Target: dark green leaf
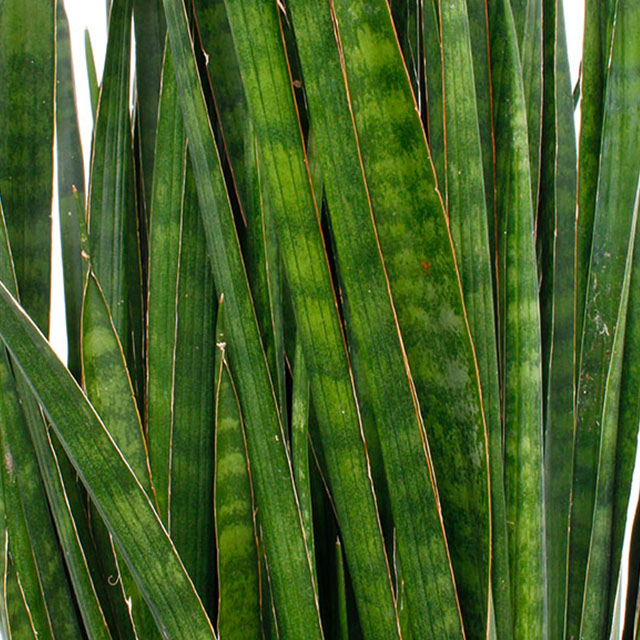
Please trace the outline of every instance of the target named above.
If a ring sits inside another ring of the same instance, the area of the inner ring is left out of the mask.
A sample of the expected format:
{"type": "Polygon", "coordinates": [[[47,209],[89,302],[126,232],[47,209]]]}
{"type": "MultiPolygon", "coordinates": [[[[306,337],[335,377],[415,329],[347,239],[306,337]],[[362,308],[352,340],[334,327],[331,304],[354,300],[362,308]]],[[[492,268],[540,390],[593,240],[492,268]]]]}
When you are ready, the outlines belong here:
{"type": "Polygon", "coordinates": [[[46,332],[49,324],[49,300],[51,225],[50,221],[53,175],[55,4],[52,0],[3,0],[0,7],[0,102],[0,186],[9,236],[13,247],[17,278],[25,306],[40,328],[46,332]]]}

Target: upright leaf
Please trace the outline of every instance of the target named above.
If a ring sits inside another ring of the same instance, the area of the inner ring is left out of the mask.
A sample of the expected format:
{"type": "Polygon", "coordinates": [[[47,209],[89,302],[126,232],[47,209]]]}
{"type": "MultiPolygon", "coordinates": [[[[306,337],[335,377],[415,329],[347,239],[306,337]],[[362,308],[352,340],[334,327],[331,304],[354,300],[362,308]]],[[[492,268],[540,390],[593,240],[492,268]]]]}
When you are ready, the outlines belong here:
{"type": "Polygon", "coordinates": [[[181,246],[182,212],[186,163],[186,142],[181,111],[176,90],[175,77],[170,50],[167,45],[163,65],[162,91],[159,100],[159,110],[156,140],[158,151],[154,167],[154,179],[150,208],[148,309],[147,328],[147,354],[146,421],[148,436],[150,464],[158,501],[159,513],[167,528],[169,521],[169,508],[172,435],[176,405],[174,398],[179,265],[181,246]]]}
{"type": "Polygon", "coordinates": [[[224,294],[229,316],[238,319],[228,327],[231,360],[234,364],[234,375],[247,427],[248,450],[254,473],[256,498],[264,517],[264,535],[270,564],[274,567],[273,584],[279,624],[285,633],[304,635],[310,638],[320,638],[322,634],[309,558],[296,499],[288,453],[262,346],[228,198],[199,80],[184,7],[180,0],[163,0],[185,124],[212,269],[218,290],[224,294]],[[299,596],[294,600],[288,597],[292,590],[299,596]]]}
{"type": "Polygon", "coordinates": [[[242,3],[231,0],[226,5],[250,114],[253,119],[258,147],[264,162],[264,173],[268,196],[273,210],[298,333],[302,343],[332,491],[341,522],[346,551],[351,563],[363,626],[373,635],[381,638],[396,637],[398,630],[390,577],[368,467],[352,379],[315,200],[305,160],[305,152],[281,36],[277,6],[262,2],[242,3]],[[259,60],[251,52],[256,45],[269,54],[259,60]]]}
{"type": "MultiPolygon", "coordinates": [[[[640,346],[640,281],[640,242],[638,242],[636,229],[636,238],[634,242],[634,261],[632,269],[626,325],[623,367],[621,376],[618,436],[616,457],[613,524],[610,549],[612,570],[609,591],[609,611],[613,613],[616,594],[616,590],[625,529],[629,507],[629,502],[632,498],[632,481],[637,453],[638,433],[640,426],[640,362],[636,355],[640,346]]],[[[638,574],[637,566],[640,561],[633,541],[637,539],[637,534],[632,533],[629,566],[629,585],[628,598],[633,593],[632,582],[638,574]]],[[[635,524],[633,532],[638,528],[635,524]]],[[[627,611],[630,607],[628,602],[627,611]]]]}
{"type": "MultiPolygon", "coordinates": [[[[310,395],[310,386],[301,344],[297,339],[295,351],[293,370],[291,421],[291,432],[292,461],[296,486],[306,536],[310,549],[315,549],[314,539],[310,473],[309,446],[309,416],[311,408],[310,395]]],[[[312,558],[312,562],[315,574],[315,553],[312,558]]]]}
{"type": "Polygon", "coordinates": [[[490,254],[492,258],[492,267],[495,283],[496,230],[495,207],[495,169],[494,160],[495,148],[492,106],[493,100],[491,90],[491,69],[489,57],[489,43],[490,39],[488,19],[488,8],[486,3],[476,2],[472,0],[467,0],[467,7],[472,54],[473,58],[477,113],[483,161],[483,170],[485,185],[486,208],[487,212],[490,248],[490,254]]]}
{"type": "Polygon", "coordinates": [[[489,455],[491,479],[492,534],[492,590],[498,636],[506,639],[512,635],[512,622],[504,486],[504,476],[498,358],[489,232],[482,159],[481,142],[469,20],[465,0],[455,0],[440,4],[440,14],[443,54],[446,137],[445,156],[446,160],[447,206],[472,337],[474,342],[482,389],[483,407],[489,435],[489,455]]]}
{"type": "Polygon", "coordinates": [[[156,141],[157,149],[150,214],[150,266],[147,335],[147,420],[150,460],[161,515],[186,567],[207,607],[213,608],[210,573],[213,568],[212,540],[213,534],[212,485],[213,467],[214,347],[215,294],[198,205],[193,172],[187,161],[186,143],[170,48],[165,53],[160,111],[156,141]]]}
{"type": "Polygon", "coordinates": [[[511,4],[518,41],[527,118],[527,127],[529,139],[530,176],[534,212],[536,212],[539,192],[542,124],[543,90],[543,0],[511,0],[511,4]]]}
{"type": "Polygon", "coordinates": [[[511,597],[515,638],[539,638],[546,634],[546,571],[544,551],[544,513],[542,372],[537,267],[535,249],[529,146],[522,69],[513,17],[508,0],[494,0],[490,5],[491,51],[496,143],[496,168],[498,235],[498,269],[502,370],[502,383],[505,449],[505,488],[510,560],[511,597]]]}
{"type": "Polygon", "coordinates": [[[613,534],[616,479],[617,449],[620,411],[620,390],[623,370],[623,359],[629,297],[638,214],[640,203],[640,181],[637,188],[619,304],[605,385],[601,420],[602,426],[597,466],[592,528],[589,550],[589,559],[586,571],[584,595],[580,625],[580,637],[605,637],[611,626],[610,591],[613,582],[611,574],[618,574],[612,565],[612,559],[618,555],[611,552],[611,539],[613,534]]]}
{"type": "Polygon", "coordinates": [[[56,9],[56,129],[58,168],[58,190],[64,283],[66,328],[68,347],[68,366],[78,380],[80,373],[80,317],[83,283],[80,238],[73,188],[84,203],[85,192],[84,185],[84,171],[74,91],[74,78],[72,65],[68,18],[62,2],[57,0],[56,9]]]}
{"type": "Polygon", "coordinates": [[[53,179],[55,4],[52,0],[5,0],[0,5],[0,78],[0,132],[0,186],[9,236],[15,253],[16,274],[25,307],[41,329],[46,332],[49,324],[49,300],[51,231],[50,220],[53,179]]]}
{"type": "Polygon", "coordinates": [[[220,131],[229,164],[231,177],[238,199],[243,224],[240,229],[240,236],[248,279],[270,371],[275,386],[282,420],[286,424],[287,410],[284,353],[283,300],[281,268],[278,241],[274,226],[272,206],[265,185],[265,171],[256,141],[253,123],[249,115],[236,54],[223,0],[206,1],[196,0],[196,19],[203,46],[207,53],[207,66],[217,114],[220,120],[220,131]]]}
{"type": "Polygon", "coordinates": [[[425,0],[423,8],[423,31],[426,85],[426,130],[429,147],[435,171],[436,179],[443,199],[446,195],[446,185],[444,171],[444,144],[443,93],[442,47],[438,14],[438,0],[425,0]]]}
{"type": "Polygon", "coordinates": [[[133,11],[137,51],[135,80],[137,104],[137,114],[140,130],[140,149],[142,170],[138,178],[143,183],[144,204],[148,207],[150,202],[155,151],[155,140],[162,66],[165,43],[165,31],[164,16],[161,0],[133,0],[133,11]]]}
{"type": "Polygon", "coordinates": [[[586,0],[581,78],[581,115],[579,149],[579,160],[578,211],[576,237],[576,334],[577,338],[576,351],[578,367],[591,251],[598,179],[601,155],[606,81],[608,75],[612,28],[617,0],[586,0]]]}
{"type": "MultiPolygon", "coordinates": [[[[487,436],[479,399],[479,383],[446,216],[437,190],[430,156],[397,43],[386,2],[341,2],[335,2],[336,23],[343,51],[350,98],[378,236],[403,341],[426,431],[464,619],[475,620],[474,628],[485,628],[488,597],[490,551],[487,436]]],[[[405,575],[409,567],[403,562],[405,575]]]]}
{"type": "MultiPolygon", "coordinates": [[[[449,636],[462,633],[455,591],[448,582],[449,560],[439,530],[437,499],[430,490],[432,467],[423,439],[424,426],[415,395],[414,379],[404,347],[405,336],[398,323],[404,318],[391,289],[396,281],[387,277],[387,265],[392,264],[390,253],[382,254],[381,243],[389,241],[390,229],[384,217],[369,199],[368,192],[375,193],[374,184],[367,181],[366,165],[362,166],[360,152],[371,145],[355,128],[349,104],[355,104],[339,49],[345,43],[332,33],[336,22],[329,10],[320,12],[308,3],[291,2],[291,11],[307,86],[307,96],[322,169],[332,231],[336,246],[339,275],[344,286],[343,299],[348,339],[361,357],[353,359],[357,381],[364,378],[379,436],[407,590],[410,628],[416,638],[431,633],[449,636]],[[434,583],[440,585],[436,591],[428,587],[434,583]]],[[[472,584],[480,603],[489,585],[469,572],[464,585],[472,584]]],[[[402,218],[396,219],[394,231],[399,235],[405,230],[402,218]]],[[[375,101],[381,106],[385,102],[381,90],[375,101]]],[[[349,559],[349,546],[345,539],[345,548],[349,559]]],[[[365,63],[372,65],[371,57],[365,63]]]]}
{"type": "Polygon", "coordinates": [[[15,361],[26,376],[32,389],[45,409],[64,448],[112,534],[164,637],[178,640],[179,638],[210,639],[215,637],[209,621],[177,554],[146,494],[100,419],[77,384],[57,358],[42,335],[9,293],[4,285],[0,283],[0,334],[15,361]],[[109,483],[104,482],[105,477],[111,478],[109,483]]]}
{"type": "Polygon", "coordinates": [[[85,47],[85,53],[89,87],[92,112],[95,122],[95,117],[97,110],[99,95],[99,85],[97,77],[97,72],[89,30],[85,28],[85,37],[84,41],[85,47]]]}
{"type": "Polygon", "coordinates": [[[226,338],[223,315],[220,310],[217,321],[216,405],[215,420],[216,425],[215,448],[216,465],[214,477],[215,527],[219,592],[218,631],[221,638],[242,640],[261,637],[260,594],[260,580],[256,523],[256,514],[251,483],[251,471],[248,460],[242,415],[233,381],[226,358],[226,338]]]}
{"type": "Polygon", "coordinates": [[[87,217],[90,237],[92,265],[98,277],[128,364],[138,400],[142,399],[141,377],[142,373],[142,307],[140,251],[133,181],[133,165],[131,127],[129,113],[129,83],[131,28],[131,0],[114,0],[109,19],[109,33],[104,74],[97,111],[91,165],[91,178],[87,217]]]}

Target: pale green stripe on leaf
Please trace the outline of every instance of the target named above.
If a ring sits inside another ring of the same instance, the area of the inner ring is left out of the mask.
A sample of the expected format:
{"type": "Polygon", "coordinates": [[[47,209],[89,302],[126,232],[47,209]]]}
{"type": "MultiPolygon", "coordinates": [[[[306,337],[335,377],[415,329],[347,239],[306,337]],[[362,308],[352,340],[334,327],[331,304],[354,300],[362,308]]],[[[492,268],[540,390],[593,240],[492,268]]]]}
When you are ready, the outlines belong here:
{"type": "Polygon", "coordinates": [[[474,627],[484,628],[488,601],[490,542],[488,481],[487,436],[479,402],[479,385],[446,218],[436,185],[430,156],[385,2],[340,2],[334,4],[356,128],[375,221],[399,325],[428,438],[456,582],[464,619],[475,620],[474,627]]]}
{"type": "MultiPolygon", "coordinates": [[[[18,478],[17,467],[22,463],[9,439],[10,431],[18,429],[26,430],[15,387],[5,348],[0,354],[0,443],[2,458],[1,478],[2,478],[5,512],[1,515],[8,528],[12,561],[22,585],[23,598],[29,602],[29,623],[41,639],[54,638],[50,618],[26,520],[18,478]]],[[[12,627],[11,608],[19,612],[21,603],[15,598],[15,594],[9,594],[9,622],[12,627]]],[[[23,614],[19,618],[24,622],[23,614]]]]}
{"type": "MultiPolygon", "coordinates": [[[[489,456],[491,480],[492,531],[492,591],[499,636],[506,639],[512,636],[512,621],[504,488],[504,470],[502,452],[502,429],[498,359],[489,229],[482,161],[481,141],[469,19],[465,0],[440,2],[440,18],[443,48],[446,137],[445,156],[446,160],[447,206],[468,317],[476,354],[482,390],[483,407],[489,436],[489,456]]],[[[487,630],[467,631],[470,635],[483,633],[487,630]]]]}
{"type": "Polygon", "coordinates": [[[511,0],[511,4],[518,41],[527,118],[527,127],[529,140],[530,171],[533,207],[536,212],[539,192],[542,124],[543,84],[543,2],[539,0],[511,0]]]}
{"type": "Polygon", "coordinates": [[[195,1],[199,34],[208,56],[207,67],[212,86],[216,111],[220,119],[220,133],[229,163],[243,223],[239,232],[244,259],[264,348],[278,399],[278,406],[283,423],[287,422],[286,384],[284,358],[282,305],[283,287],[278,243],[274,225],[272,208],[264,182],[265,171],[256,141],[253,123],[249,115],[237,58],[223,0],[195,1]]]}
{"type": "Polygon", "coordinates": [[[163,66],[162,91],[160,97],[153,184],[150,212],[147,336],[147,354],[146,421],[151,471],[157,495],[160,516],[167,527],[169,522],[170,480],[171,474],[171,447],[175,418],[175,372],[179,270],[182,234],[184,185],[186,168],[186,140],[177,92],[170,47],[166,46],[163,66]]]}
{"type": "MultiPolygon", "coordinates": [[[[371,404],[384,458],[393,515],[398,529],[399,550],[404,561],[410,612],[409,619],[415,635],[433,634],[454,635],[461,632],[461,622],[450,574],[449,560],[443,543],[437,503],[431,489],[431,468],[424,446],[422,420],[417,407],[411,372],[408,368],[385,270],[385,262],[378,243],[377,230],[360,159],[357,135],[349,108],[348,86],[344,81],[339,50],[334,38],[329,8],[321,12],[306,3],[291,2],[292,19],[298,30],[298,47],[307,84],[307,92],[319,162],[322,167],[330,221],[336,247],[348,341],[351,346],[356,383],[360,391],[366,388],[365,398],[371,404]]],[[[352,569],[355,591],[358,598],[358,577],[352,569]]],[[[349,558],[349,539],[344,537],[346,554],[349,558]]],[[[367,624],[360,616],[366,634],[367,624]]]]}
{"type": "Polygon", "coordinates": [[[580,79],[581,91],[581,116],[579,146],[578,195],[578,210],[576,240],[576,333],[577,337],[576,352],[578,365],[581,345],[582,328],[590,261],[602,140],[606,80],[609,68],[608,64],[611,47],[611,29],[616,3],[612,0],[585,0],[585,17],[581,75],[580,79]]]}
{"type": "MultiPolygon", "coordinates": [[[[91,273],[87,276],[82,314],[82,349],[83,385],[89,399],[105,424],[114,442],[149,497],[155,499],[151,483],[146,442],[121,344],[103,294],[95,275],[91,273]]],[[[158,634],[146,606],[137,587],[133,582],[127,567],[121,568],[122,586],[126,598],[130,598],[129,609],[138,633],[150,639],[158,634]]]]}
{"type": "Polygon", "coordinates": [[[86,392],[93,405],[106,424],[113,439],[147,493],[152,496],[145,439],[121,345],[101,288],[94,274],[90,274],[86,281],[82,318],[82,337],[83,381],[86,392]]]}
{"type": "MultiPolygon", "coordinates": [[[[310,479],[309,440],[309,418],[311,407],[310,386],[301,343],[296,340],[293,368],[291,423],[292,434],[291,438],[292,462],[297,493],[306,536],[310,549],[315,549],[310,479]]],[[[315,574],[316,559],[315,554],[311,557],[313,569],[315,574]]]]}
{"type": "Polygon", "coordinates": [[[427,136],[430,152],[435,170],[436,180],[442,197],[446,198],[446,183],[444,166],[445,162],[444,150],[445,142],[444,123],[442,47],[438,14],[438,0],[425,0],[423,8],[423,41],[425,61],[426,91],[426,112],[427,136]]]}
{"type": "Polygon", "coordinates": [[[213,539],[213,488],[211,480],[214,472],[214,371],[215,335],[214,323],[216,307],[214,286],[198,202],[193,171],[188,161],[184,192],[183,214],[176,313],[177,325],[175,341],[175,373],[173,397],[175,408],[171,448],[169,531],[183,562],[208,610],[213,610],[213,585],[210,576],[214,566],[213,539]]]}
{"type": "MultiPolygon", "coordinates": [[[[311,385],[313,401],[326,462],[329,482],[342,528],[345,551],[350,563],[361,623],[366,633],[380,637],[394,637],[397,631],[390,577],[369,477],[347,357],[322,236],[308,172],[286,64],[278,37],[280,30],[276,8],[258,2],[243,10],[239,2],[226,2],[250,111],[254,119],[258,144],[264,164],[269,198],[274,210],[281,250],[298,330],[311,385]],[[251,46],[256,37],[266,56],[259,61],[251,55],[251,46]],[[270,110],[264,100],[269,100],[274,106],[270,110]],[[270,74],[264,72],[269,63],[270,74]]],[[[304,54],[300,37],[299,44],[304,74],[313,44],[309,41],[304,54]]],[[[331,18],[327,6],[321,14],[325,32],[331,37],[331,18]]],[[[307,6],[292,6],[294,25],[298,8],[301,13],[308,14],[307,6]]],[[[322,152],[319,147],[318,158],[322,167],[322,152]]],[[[314,136],[321,134],[314,123],[314,136]]],[[[342,77],[338,66],[337,77],[342,77]]],[[[335,69],[336,51],[333,55],[335,69]]]]}

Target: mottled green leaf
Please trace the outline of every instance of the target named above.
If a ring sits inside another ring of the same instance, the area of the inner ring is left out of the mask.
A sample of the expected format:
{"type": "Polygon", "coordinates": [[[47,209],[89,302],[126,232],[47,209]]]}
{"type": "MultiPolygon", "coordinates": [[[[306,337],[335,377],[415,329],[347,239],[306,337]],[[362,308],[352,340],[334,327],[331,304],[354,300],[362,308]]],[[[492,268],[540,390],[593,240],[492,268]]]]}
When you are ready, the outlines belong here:
{"type": "Polygon", "coordinates": [[[22,297],[26,308],[41,329],[46,332],[49,325],[49,302],[51,223],[50,218],[53,181],[55,4],[52,0],[4,0],[0,6],[0,107],[0,184],[6,221],[13,250],[17,277],[22,297]]]}
{"type": "Polygon", "coordinates": [[[630,232],[640,164],[640,158],[636,152],[640,139],[640,105],[636,97],[640,94],[640,50],[637,45],[637,35],[640,30],[640,15],[632,2],[620,0],[617,4],[617,15],[612,41],[611,64],[607,82],[600,165],[586,300],[583,317],[577,398],[577,420],[575,430],[571,522],[567,632],[577,635],[584,594],[584,578],[587,568],[602,427],[602,414],[607,375],[610,367],[611,351],[617,322],[618,308],[623,282],[627,250],[632,237],[630,232]]]}
{"type": "Polygon", "coordinates": [[[61,0],[56,1],[56,126],[58,173],[58,190],[64,284],[66,326],[68,349],[68,367],[78,380],[80,376],[80,319],[83,283],[83,271],[80,240],[74,192],[83,202],[85,197],[83,161],[76,108],[68,21],[66,11],[61,0]]]}

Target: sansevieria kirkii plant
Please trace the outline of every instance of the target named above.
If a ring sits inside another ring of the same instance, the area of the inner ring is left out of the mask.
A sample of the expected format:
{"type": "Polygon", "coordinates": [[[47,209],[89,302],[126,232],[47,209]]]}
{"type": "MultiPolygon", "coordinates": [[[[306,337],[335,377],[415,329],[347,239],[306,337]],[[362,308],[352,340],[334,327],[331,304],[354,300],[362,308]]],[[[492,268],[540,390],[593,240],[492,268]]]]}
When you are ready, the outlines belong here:
{"type": "Polygon", "coordinates": [[[67,19],[61,0],[0,0],[0,635],[6,640],[277,640],[616,640],[639,639],[640,517],[635,519],[631,485],[640,417],[640,94],[640,4],[635,0],[587,0],[581,82],[571,87],[562,0],[111,0],[104,74],[99,86],[89,39],[86,54],[95,116],[89,175],[85,182],[76,111],[67,19]],[[69,362],[63,364],[49,347],[51,210],[54,158],[57,163],[69,362]],[[626,524],[632,532],[629,559],[622,552],[626,524]],[[573,121],[577,102],[582,106],[579,136],[573,121]]]}

